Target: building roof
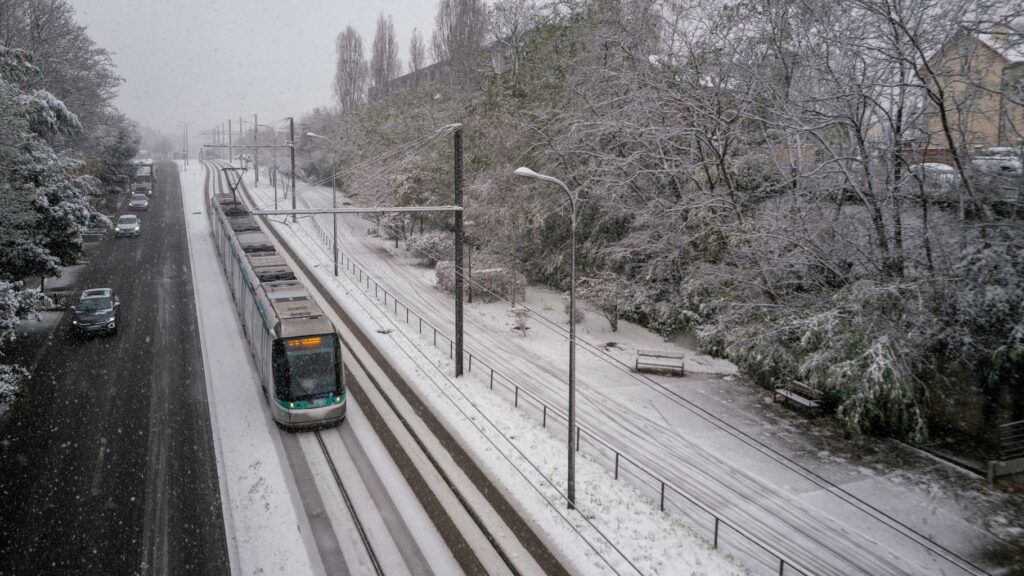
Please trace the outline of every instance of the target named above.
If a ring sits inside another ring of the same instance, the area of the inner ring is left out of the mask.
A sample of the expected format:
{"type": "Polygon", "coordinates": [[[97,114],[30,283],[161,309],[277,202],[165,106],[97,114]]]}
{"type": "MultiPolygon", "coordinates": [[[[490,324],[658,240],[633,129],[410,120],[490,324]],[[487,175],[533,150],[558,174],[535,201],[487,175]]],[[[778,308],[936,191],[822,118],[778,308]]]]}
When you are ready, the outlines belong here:
{"type": "Polygon", "coordinates": [[[994,26],[990,32],[979,34],[977,39],[1000,55],[1010,63],[1024,63],[1024,36],[1017,27],[1017,21],[1012,24],[1005,23],[994,26]]]}

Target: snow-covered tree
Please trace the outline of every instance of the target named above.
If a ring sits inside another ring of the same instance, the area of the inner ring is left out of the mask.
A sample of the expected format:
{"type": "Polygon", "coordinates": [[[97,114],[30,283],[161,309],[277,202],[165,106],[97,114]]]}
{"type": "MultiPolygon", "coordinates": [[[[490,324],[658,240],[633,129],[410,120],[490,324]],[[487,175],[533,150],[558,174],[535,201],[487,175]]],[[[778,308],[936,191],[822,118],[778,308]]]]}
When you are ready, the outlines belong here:
{"type": "MultiPolygon", "coordinates": [[[[0,212],[0,347],[14,339],[16,325],[45,303],[47,299],[34,290],[24,290],[19,280],[35,276],[46,277],[60,275],[60,266],[75,263],[82,253],[82,233],[88,225],[110,223],[93,209],[89,199],[99,194],[100,181],[85,172],[85,163],[72,157],[69,149],[55,150],[49,141],[59,138],[64,142],[72,141],[84,128],[77,115],[61,100],[46,90],[28,87],[38,82],[44,71],[35,65],[32,55],[20,50],[0,46],[0,204],[3,208],[0,212]]],[[[16,366],[0,365],[0,401],[7,400],[15,393],[18,383],[26,374],[16,366]]]]}
{"type": "Polygon", "coordinates": [[[369,71],[369,67],[364,54],[362,39],[359,33],[350,25],[337,36],[336,43],[337,60],[333,86],[335,98],[342,112],[345,113],[354,111],[356,107],[365,101],[369,71]]]}
{"type": "Polygon", "coordinates": [[[408,73],[416,73],[427,65],[427,53],[422,34],[415,27],[410,35],[408,69],[408,73]]]}
{"type": "Polygon", "coordinates": [[[619,319],[631,305],[630,297],[634,292],[632,285],[613,273],[605,273],[596,277],[579,279],[577,293],[580,298],[591,305],[599,314],[607,320],[612,331],[617,331],[619,319]]]}
{"type": "Polygon", "coordinates": [[[370,83],[370,93],[374,99],[386,98],[391,93],[391,82],[400,75],[401,67],[397,39],[392,17],[382,13],[378,16],[376,31],[372,46],[369,67],[370,83]]]}
{"type": "MultiPolygon", "coordinates": [[[[35,314],[37,310],[49,303],[48,299],[37,290],[25,290],[20,283],[13,283],[0,281],[0,348],[15,339],[15,330],[21,321],[35,314]]],[[[0,364],[0,403],[8,402],[17,394],[20,384],[28,374],[22,367],[0,364]]]]}

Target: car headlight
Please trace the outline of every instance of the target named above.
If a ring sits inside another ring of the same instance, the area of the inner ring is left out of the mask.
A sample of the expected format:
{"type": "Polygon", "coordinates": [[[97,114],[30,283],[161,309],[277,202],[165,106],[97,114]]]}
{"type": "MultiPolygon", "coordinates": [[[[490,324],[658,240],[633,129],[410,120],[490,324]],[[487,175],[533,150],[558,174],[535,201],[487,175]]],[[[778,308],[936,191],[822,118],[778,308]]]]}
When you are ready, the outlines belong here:
{"type": "Polygon", "coordinates": [[[77,325],[78,323],[77,319],[73,319],[72,322],[73,325],[77,325]]]}

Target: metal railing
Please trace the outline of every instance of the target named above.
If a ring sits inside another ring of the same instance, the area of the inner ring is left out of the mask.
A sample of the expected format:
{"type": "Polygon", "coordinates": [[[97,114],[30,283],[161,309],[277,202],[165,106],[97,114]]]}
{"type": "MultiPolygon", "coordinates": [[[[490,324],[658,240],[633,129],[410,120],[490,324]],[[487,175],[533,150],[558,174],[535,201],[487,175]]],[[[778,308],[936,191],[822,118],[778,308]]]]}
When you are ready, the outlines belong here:
{"type": "Polygon", "coordinates": [[[1024,420],[999,425],[999,460],[1004,461],[1020,458],[1024,458],[1024,420]]]}
{"type": "MultiPolygon", "coordinates": [[[[705,537],[715,548],[739,557],[746,566],[756,573],[755,566],[767,568],[781,576],[796,574],[810,576],[811,572],[749,532],[737,523],[729,521],[702,502],[661,477],[585,426],[577,425],[575,429],[575,447],[577,451],[589,446],[587,453],[613,470],[615,479],[630,479],[632,484],[657,502],[661,511],[672,512],[689,521],[691,529],[705,537]],[[740,541],[726,540],[731,535],[740,541]]],[[[450,359],[454,358],[454,340],[403,302],[369,274],[339,247],[339,265],[368,297],[371,293],[396,319],[416,327],[418,335],[425,336],[433,347],[448,353],[450,359]]],[[[567,427],[567,418],[565,414],[547,404],[534,393],[498,371],[483,358],[466,348],[467,373],[483,373],[490,389],[504,390],[516,408],[538,419],[545,429],[558,423],[567,427]]],[[[311,221],[321,240],[329,249],[333,249],[333,236],[313,217],[311,221]]],[[[312,209],[306,198],[299,198],[306,209],[312,209]]]]}

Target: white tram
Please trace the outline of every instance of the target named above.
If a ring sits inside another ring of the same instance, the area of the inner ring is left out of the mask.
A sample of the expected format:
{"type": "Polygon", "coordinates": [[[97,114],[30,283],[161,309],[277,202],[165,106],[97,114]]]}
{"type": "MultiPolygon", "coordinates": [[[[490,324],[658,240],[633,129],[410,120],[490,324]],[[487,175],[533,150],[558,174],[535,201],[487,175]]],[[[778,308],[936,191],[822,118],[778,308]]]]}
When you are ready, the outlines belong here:
{"type": "Polygon", "coordinates": [[[346,411],[346,391],[338,335],[308,291],[298,280],[245,207],[227,194],[220,194],[213,190],[209,199],[209,210],[215,246],[222,263],[250,349],[259,373],[260,383],[276,423],[286,428],[333,426],[344,419],[346,411]]]}

